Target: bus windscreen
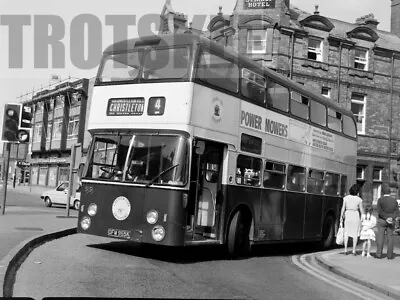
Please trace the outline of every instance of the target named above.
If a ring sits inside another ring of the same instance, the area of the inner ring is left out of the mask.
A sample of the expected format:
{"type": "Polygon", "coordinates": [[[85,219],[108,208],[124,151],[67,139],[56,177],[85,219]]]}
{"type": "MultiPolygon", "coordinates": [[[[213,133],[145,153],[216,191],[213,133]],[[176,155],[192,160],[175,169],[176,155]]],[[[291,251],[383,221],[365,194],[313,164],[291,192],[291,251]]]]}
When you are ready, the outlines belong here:
{"type": "Polygon", "coordinates": [[[188,79],[189,71],[189,50],[186,46],[179,48],[155,49],[134,51],[123,53],[111,54],[103,58],[101,71],[98,77],[99,82],[107,83],[114,82],[139,82],[139,81],[146,82],[155,80],[188,79]]]}
{"type": "Polygon", "coordinates": [[[188,150],[188,144],[186,139],[180,136],[143,135],[122,134],[120,135],[95,135],[91,149],[91,157],[86,174],[86,178],[136,183],[151,184],[174,185],[184,185],[186,182],[186,170],[188,150]]]}

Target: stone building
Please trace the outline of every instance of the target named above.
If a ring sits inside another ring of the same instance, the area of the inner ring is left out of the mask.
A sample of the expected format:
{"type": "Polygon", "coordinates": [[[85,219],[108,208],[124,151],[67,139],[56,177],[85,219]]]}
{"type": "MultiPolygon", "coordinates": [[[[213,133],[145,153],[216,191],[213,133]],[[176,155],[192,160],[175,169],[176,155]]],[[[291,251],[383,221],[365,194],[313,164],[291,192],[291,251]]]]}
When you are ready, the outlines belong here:
{"type": "Polygon", "coordinates": [[[233,48],[238,52],[248,55],[265,66],[285,75],[313,90],[352,110],[356,118],[358,127],[358,154],[357,181],[362,187],[363,198],[369,201],[376,200],[381,194],[381,185],[386,182],[390,183],[394,194],[398,194],[397,181],[400,132],[400,101],[399,97],[400,81],[400,0],[392,0],[392,27],[391,32],[379,30],[377,21],[372,14],[358,18],[354,23],[350,23],[333,19],[319,12],[316,5],[314,13],[308,13],[290,5],[290,0],[257,1],[253,0],[238,0],[231,16],[224,16],[220,10],[219,14],[211,20],[208,26],[210,38],[233,48]]]}
{"type": "MultiPolygon", "coordinates": [[[[399,166],[400,116],[400,0],[391,0],[391,31],[387,32],[378,28],[379,22],[370,14],[356,19],[354,23],[329,18],[329,12],[320,12],[317,5],[312,13],[301,10],[291,5],[289,0],[237,0],[232,14],[224,15],[220,6],[218,14],[210,19],[206,32],[201,33],[207,37],[250,57],[264,66],[275,70],[304,85],[308,88],[327,97],[345,107],[352,110],[356,118],[358,129],[358,154],[357,181],[362,187],[362,197],[369,202],[375,201],[381,194],[382,184],[389,183],[392,189],[392,193],[398,195],[399,166]]],[[[174,16],[170,1],[167,0],[171,17],[169,31],[184,32],[182,19],[177,23],[172,22],[174,16]]],[[[388,0],[381,5],[390,5],[388,0]]]]}

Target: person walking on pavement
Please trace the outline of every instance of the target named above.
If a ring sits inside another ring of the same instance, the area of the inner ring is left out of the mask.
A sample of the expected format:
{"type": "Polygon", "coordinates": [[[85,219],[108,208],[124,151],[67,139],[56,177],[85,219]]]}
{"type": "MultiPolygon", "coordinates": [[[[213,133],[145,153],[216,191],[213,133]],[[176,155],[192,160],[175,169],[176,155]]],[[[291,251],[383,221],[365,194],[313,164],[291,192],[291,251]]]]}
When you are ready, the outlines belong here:
{"type": "Polygon", "coordinates": [[[377,243],[376,258],[380,259],[382,256],[385,234],[386,232],[387,240],[387,259],[394,259],[393,246],[394,248],[393,239],[394,223],[395,219],[399,216],[399,211],[398,204],[395,198],[390,195],[390,190],[389,186],[385,185],[382,188],[383,196],[377,200],[377,211],[378,215],[377,226],[377,243]]]}
{"type": "Polygon", "coordinates": [[[376,221],[376,217],[372,214],[373,210],[372,206],[368,205],[365,209],[365,213],[361,217],[361,225],[360,240],[363,240],[362,251],[362,256],[371,257],[370,252],[371,244],[371,240],[375,241],[375,233],[373,229],[376,225],[377,219],[376,221]]]}
{"type": "Polygon", "coordinates": [[[359,191],[359,187],[357,184],[353,184],[349,190],[349,194],[343,198],[343,202],[340,219],[343,227],[343,219],[344,221],[344,243],[345,253],[347,256],[348,242],[348,238],[351,237],[353,244],[353,255],[357,255],[356,250],[357,242],[360,231],[361,221],[360,217],[364,212],[362,203],[362,199],[358,195],[359,191]]]}

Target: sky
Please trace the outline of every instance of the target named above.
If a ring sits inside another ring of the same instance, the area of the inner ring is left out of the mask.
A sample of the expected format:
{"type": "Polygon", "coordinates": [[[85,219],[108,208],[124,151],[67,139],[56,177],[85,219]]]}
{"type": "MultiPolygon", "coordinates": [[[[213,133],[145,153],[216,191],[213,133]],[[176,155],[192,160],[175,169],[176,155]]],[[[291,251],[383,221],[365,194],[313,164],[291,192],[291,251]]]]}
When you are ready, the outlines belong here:
{"type": "MultiPolygon", "coordinates": [[[[71,78],[94,77],[97,70],[98,58],[102,50],[114,41],[115,35],[112,26],[106,25],[111,22],[116,22],[120,24],[124,19],[131,23],[136,19],[136,23],[129,27],[127,34],[129,38],[137,37],[139,32],[156,29],[149,24],[148,19],[152,14],[157,15],[161,13],[165,0],[115,0],[109,1],[101,0],[93,1],[71,0],[65,1],[43,0],[0,0],[0,118],[5,103],[18,103],[22,100],[28,100],[32,91],[36,92],[54,82],[50,79],[52,75],[57,75],[62,79],[71,78]],[[58,38],[56,53],[47,55],[42,36],[47,23],[54,24],[52,34],[58,38]],[[93,30],[85,34],[79,25],[88,20],[93,30]],[[25,24],[19,32],[14,25],[18,23],[25,24]]],[[[319,11],[321,15],[354,23],[357,17],[372,13],[379,22],[378,29],[390,32],[390,0],[291,0],[291,4],[301,9],[313,13],[315,5],[319,5],[319,11]]],[[[208,16],[217,14],[220,5],[224,14],[231,14],[237,0],[172,0],[172,6],[175,11],[187,14],[190,22],[193,15],[203,15],[208,16]]]]}

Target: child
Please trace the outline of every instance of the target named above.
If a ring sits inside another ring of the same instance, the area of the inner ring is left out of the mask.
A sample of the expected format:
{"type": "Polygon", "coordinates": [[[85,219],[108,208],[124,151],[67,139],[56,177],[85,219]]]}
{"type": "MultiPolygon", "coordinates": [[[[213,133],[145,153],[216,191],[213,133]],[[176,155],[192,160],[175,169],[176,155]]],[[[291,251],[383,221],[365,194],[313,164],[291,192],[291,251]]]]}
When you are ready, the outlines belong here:
{"type": "Polygon", "coordinates": [[[362,252],[362,256],[364,256],[371,257],[370,252],[371,244],[371,240],[375,241],[375,233],[373,229],[376,225],[376,219],[377,218],[372,215],[373,210],[372,206],[368,205],[365,209],[366,213],[362,215],[361,220],[361,225],[360,240],[363,240],[362,252]],[[366,253],[366,249],[367,247],[367,251],[366,253]]]}

